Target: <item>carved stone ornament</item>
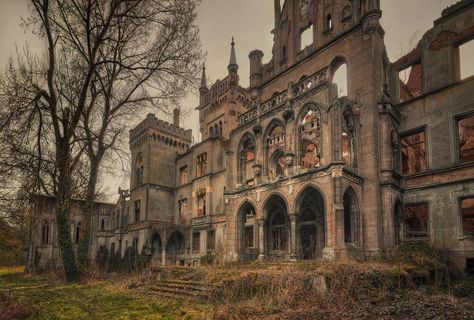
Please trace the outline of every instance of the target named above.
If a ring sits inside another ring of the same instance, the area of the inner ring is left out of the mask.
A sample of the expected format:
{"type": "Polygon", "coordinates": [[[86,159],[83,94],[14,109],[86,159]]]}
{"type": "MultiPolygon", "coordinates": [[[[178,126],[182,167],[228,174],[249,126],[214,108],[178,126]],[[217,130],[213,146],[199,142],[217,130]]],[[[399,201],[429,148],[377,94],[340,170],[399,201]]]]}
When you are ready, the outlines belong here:
{"type": "Polygon", "coordinates": [[[206,189],[204,188],[200,188],[202,189],[199,189],[197,193],[199,197],[204,197],[206,194],[206,189]]]}
{"type": "Polygon", "coordinates": [[[303,20],[307,19],[309,17],[309,13],[310,1],[312,0],[300,0],[300,4],[299,8],[300,14],[300,18],[303,20]]]}
{"type": "Polygon", "coordinates": [[[254,164],[252,167],[254,172],[254,175],[257,176],[261,175],[262,171],[262,165],[258,164],[254,164]]]}
{"type": "Polygon", "coordinates": [[[293,153],[286,153],[283,157],[283,162],[287,167],[291,167],[293,165],[295,156],[293,153]]]}
{"type": "Polygon", "coordinates": [[[252,129],[252,130],[257,137],[262,131],[262,129],[261,125],[255,125],[252,129]]]}

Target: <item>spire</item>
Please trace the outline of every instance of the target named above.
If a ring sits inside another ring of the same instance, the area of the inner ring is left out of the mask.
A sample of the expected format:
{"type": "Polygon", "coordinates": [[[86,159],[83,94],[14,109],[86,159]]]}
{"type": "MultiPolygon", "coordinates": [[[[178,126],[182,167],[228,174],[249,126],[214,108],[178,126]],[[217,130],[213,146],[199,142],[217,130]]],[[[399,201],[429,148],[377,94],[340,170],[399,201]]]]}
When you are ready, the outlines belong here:
{"type": "Polygon", "coordinates": [[[202,70],[201,81],[200,88],[207,88],[206,75],[205,71],[206,69],[205,65],[203,63],[202,70]]]}
{"type": "Polygon", "coordinates": [[[238,67],[235,50],[235,46],[234,37],[232,37],[231,48],[230,61],[228,67],[229,73],[237,73],[238,67]]]}

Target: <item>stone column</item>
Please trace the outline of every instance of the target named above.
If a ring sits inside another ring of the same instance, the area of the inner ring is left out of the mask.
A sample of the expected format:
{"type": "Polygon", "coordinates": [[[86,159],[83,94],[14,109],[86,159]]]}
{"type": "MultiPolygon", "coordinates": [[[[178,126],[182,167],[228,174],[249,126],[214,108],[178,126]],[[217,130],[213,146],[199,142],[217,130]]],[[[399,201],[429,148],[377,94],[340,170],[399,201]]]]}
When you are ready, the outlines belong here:
{"type": "Polygon", "coordinates": [[[265,258],[265,219],[262,218],[257,220],[258,228],[258,245],[259,251],[258,260],[264,260],[265,258]]]}
{"type": "Polygon", "coordinates": [[[294,213],[289,213],[290,223],[290,261],[297,261],[297,242],[296,223],[296,214],[294,213]]]}
{"type": "Polygon", "coordinates": [[[295,155],[292,153],[286,153],[284,156],[285,172],[285,176],[289,176],[294,174],[293,166],[294,162],[295,155]]]}
{"type": "Polygon", "coordinates": [[[162,253],[161,257],[162,261],[162,266],[165,266],[166,264],[166,247],[164,244],[162,247],[162,253]]]}

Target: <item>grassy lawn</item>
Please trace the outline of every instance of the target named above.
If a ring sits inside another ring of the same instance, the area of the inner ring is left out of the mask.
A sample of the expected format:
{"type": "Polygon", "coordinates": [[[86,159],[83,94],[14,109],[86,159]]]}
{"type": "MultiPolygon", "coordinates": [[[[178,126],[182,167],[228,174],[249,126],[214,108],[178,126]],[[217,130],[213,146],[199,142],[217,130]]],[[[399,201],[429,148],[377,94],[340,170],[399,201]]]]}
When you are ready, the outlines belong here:
{"type": "Polygon", "coordinates": [[[0,268],[0,293],[9,293],[18,304],[32,314],[28,319],[206,319],[206,306],[179,300],[162,298],[138,293],[134,290],[128,290],[124,288],[116,281],[102,281],[87,285],[77,284],[69,284],[43,276],[35,276],[25,275],[22,268],[0,268]]]}

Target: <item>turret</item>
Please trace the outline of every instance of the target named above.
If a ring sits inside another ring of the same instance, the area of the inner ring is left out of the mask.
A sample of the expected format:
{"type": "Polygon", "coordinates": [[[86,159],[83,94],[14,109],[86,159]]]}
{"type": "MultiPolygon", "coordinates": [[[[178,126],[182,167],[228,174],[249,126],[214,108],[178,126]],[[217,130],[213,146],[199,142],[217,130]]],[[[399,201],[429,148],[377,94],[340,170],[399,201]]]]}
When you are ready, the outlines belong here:
{"type": "Polygon", "coordinates": [[[237,72],[239,67],[237,63],[236,55],[235,50],[235,44],[234,39],[232,36],[231,48],[230,59],[228,67],[229,76],[230,80],[229,84],[232,86],[238,85],[239,80],[237,72]]]}
{"type": "Polygon", "coordinates": [[[262,59],[264,55],[262,51],[260,50],[254,50],[249,54],[250,66],[250,88],[255,88],[259,86],[260,86],[262,77],[262,59]]]}
{"type": "Polygon", "coordinates": [[[205,97],[209,90],[208,91],[206,76],[205,70],[206,70],[205,66],[203,65],[202,69],[201,82],[199,90],[200,96],[200,107],[204,106],[205,104],[205,97]]]}
{"type": "Polygon", "coordinates": [[[175,127],[179,127],[179,123],[180,111],[178,108],[175,108],[173,111],[173,124],[175,127]]]}

